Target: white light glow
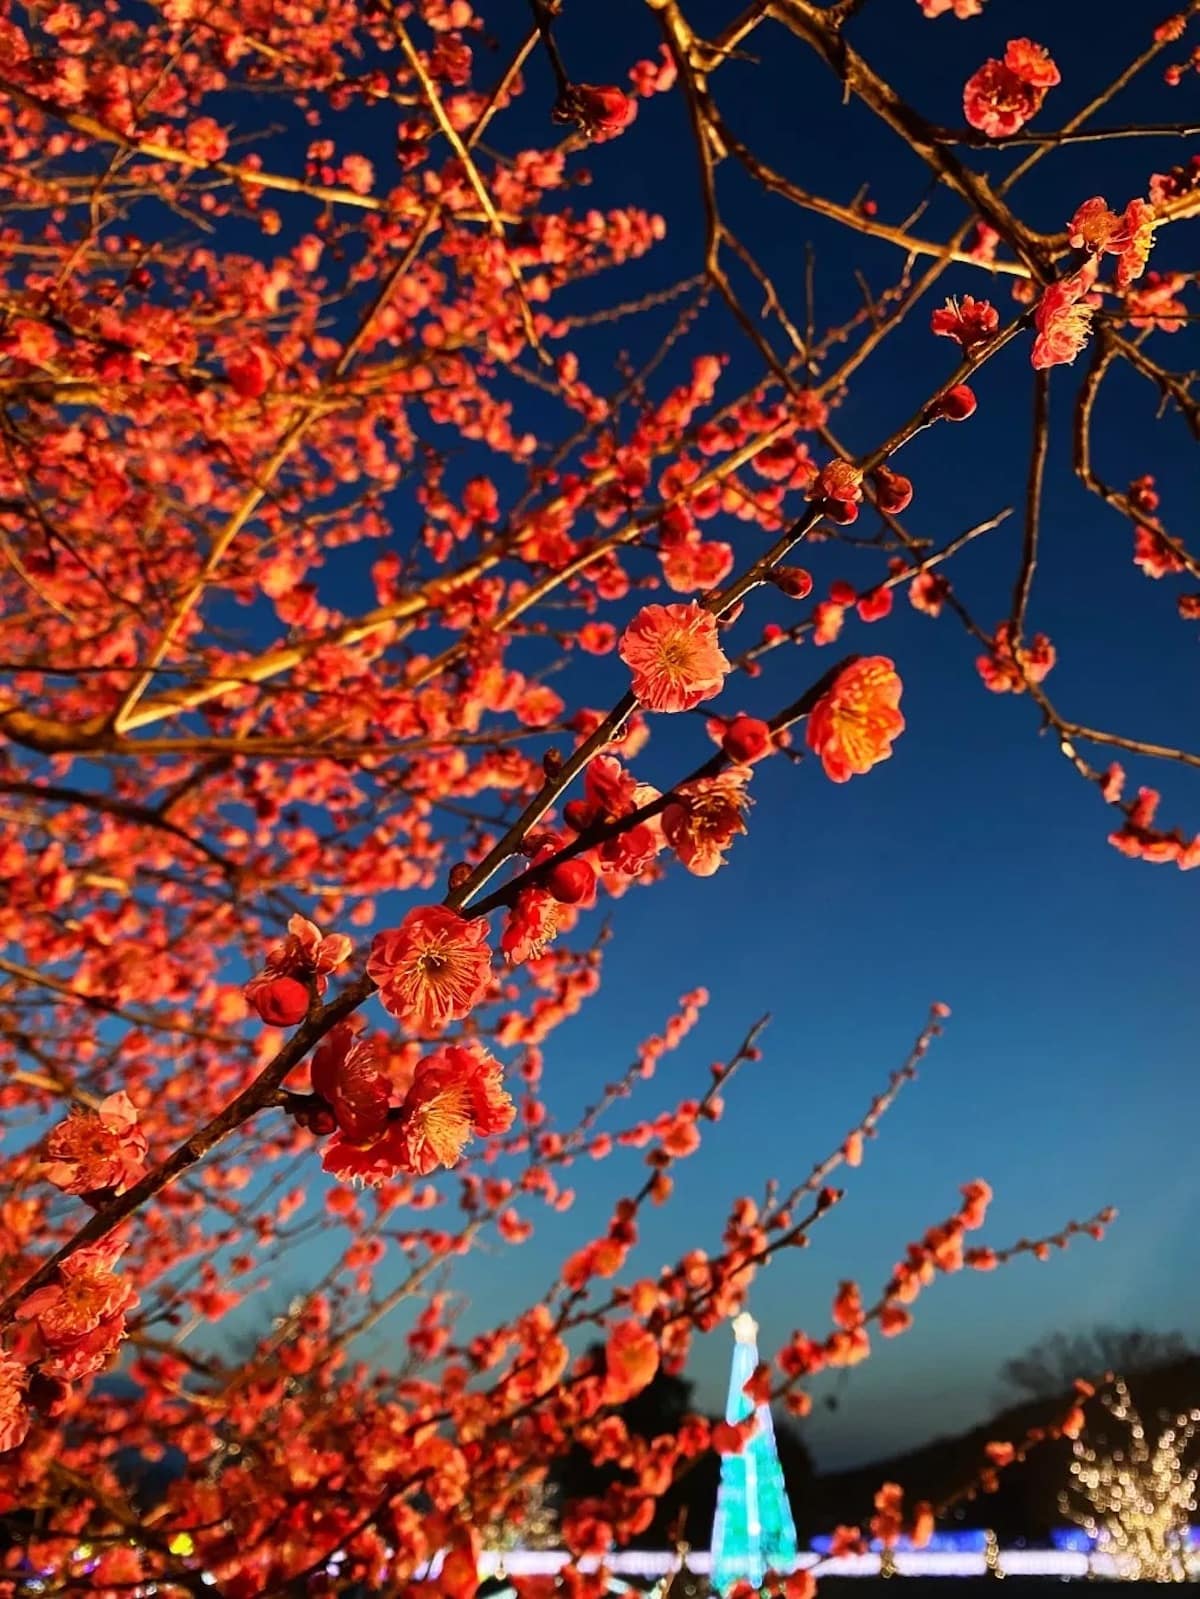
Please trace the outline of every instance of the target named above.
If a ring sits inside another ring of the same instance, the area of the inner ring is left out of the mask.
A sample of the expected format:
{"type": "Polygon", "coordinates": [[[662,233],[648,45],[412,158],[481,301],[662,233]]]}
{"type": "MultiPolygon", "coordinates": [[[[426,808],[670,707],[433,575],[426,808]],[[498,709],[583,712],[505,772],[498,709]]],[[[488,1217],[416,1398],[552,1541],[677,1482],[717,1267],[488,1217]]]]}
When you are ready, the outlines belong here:
{"type": "MultiPolygon", "coordinates": [[[[1031,1549],[1000,1550],[998,1566],[1005,1575],[1085,1579],[1089,1576],[1113,1576],[1114,1561],[1103,1555],[1061,1550],[1031,1549]]],[[[985,1576],[987,1568],[986,1555],[975,1551],[897,1551],[893,1560],[898,1575],[959,1578],[985,1576]]],[[[565,1550],[516,1550],[483,1553],[479,1563],[480,1576],[552,1576],[569,1562],[565,1550]]],[[[615,1576],[634,1576],[651,1579],[662,1578],[677,1569],[680,1557],[673,1551],[615,1551],[602,1560],[591,1556],[577,1562],[583,1572],[595,1571],[602,1565],[615,1576]]],[[[793,1569],[816,1568],[822,1576],[878,1578],[881,1569],[878,1552],[825,1558],[812,1551],[801,1551],[793,1569]]],[[[707,1575],[711,1568],[711,1557],[708,1551],[690,1551],[687,1556],[687,1568],[698,1575],[707,1575]]]]}

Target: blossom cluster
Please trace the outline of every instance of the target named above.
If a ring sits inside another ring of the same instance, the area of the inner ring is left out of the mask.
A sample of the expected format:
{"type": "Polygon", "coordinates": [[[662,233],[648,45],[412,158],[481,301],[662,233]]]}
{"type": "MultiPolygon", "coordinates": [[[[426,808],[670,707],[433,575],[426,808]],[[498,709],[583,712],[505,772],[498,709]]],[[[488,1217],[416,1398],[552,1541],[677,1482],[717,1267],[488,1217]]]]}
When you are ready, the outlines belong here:
{"type": "Polygon", "coordinates": [[[976,667],[985,685],[992,693],[1024,693],[1029,685],[1042,682],[1055,665],[1057,657],[1055,647],[1046,635],[1039,633],[1013,651],[1010,624],[1006,621],[999,623],[991,640],[989,652],[976,658],[976,667]]]}
{"type": "Polygon", "coordinates": [[[1040,110],[1048,89],[1062,82],[1059,69],[1044,47],[1027,38],[1009,40],[1003,59],[989,58],[965,84],[963,96],[964,114],[969,125],[991,138],[1003,138],[1019,132],[1040,110]]]}
{"type": "Polygon", "coordinates": [[[514,1121],[515,1106],[504,1088],[502,1067],[479,1045],[447,1045],[417,1060],[403,1084],[390,1077],[373,1042],[355,1037],[348,1024],[338,1024],[314,1053],[310,1074],[317,1103],[305,1102],[294,1113],[311,1128],[332,1133],[321,1158],[325,1169],[341,1179],[357,1179],[376,1187],[404,1174],[426,1176],[438,1168],[454,1168],[471,1138],[506,1133],[514,1121]]]}
{"type": "Polygon", "coordinates": [[[291,1026],[302,1020],[308,1012],[312,997],[322,995],[327,988],[328,976],[349,958],[353,941],[345,934],[322,935],[319,928],[306,918],[296,914],[289,920],[287,938],[269,952],[263,971],[250,980],[244,990],[246,999],[264,1022],[276,1026],[291,1026]]]}

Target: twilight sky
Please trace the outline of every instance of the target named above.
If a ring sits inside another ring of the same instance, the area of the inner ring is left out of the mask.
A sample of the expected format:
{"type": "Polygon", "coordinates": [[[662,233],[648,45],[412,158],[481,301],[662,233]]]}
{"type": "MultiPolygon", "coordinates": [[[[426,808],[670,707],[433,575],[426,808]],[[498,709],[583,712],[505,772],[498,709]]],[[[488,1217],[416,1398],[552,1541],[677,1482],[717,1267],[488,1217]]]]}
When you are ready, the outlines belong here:
{"type": "MultiPolygon", "coordinates": [[[[1039,732],[1026,702],[987,694],[974,671],[975,649],[952,620],[919,617],[901,596],[892,617],[869,631],[851,624],[844,647],[890,653],[904,678],[908,730],[891,761],[842,788],[778,760],[758,769],[750,831],[711,881],[672,871],[666,883],[617,903],[602,995],[547,1048],[547,1099],[565,1127],[695,984],[712,990],[704,1021],[638,1102],[646,1114],[706,1085],[708,1064],[733,1049],[753,1019],[770,1010],[764,1059],[740,1076],[702,1153],[677,1169],[674,1203],[647,1216],[633,1271],[652,1271],[693,1244],[716,1250],[731,1197],[760,1191],[771,1173],[789,1185],[839,1140],[906,1052],[932,998],[953,1005],[948,1033],[894,1111],[813,1247],[762,1274],[750,1302],[771,1350],[797,1325],[821,1331],[839,1278],[857,1276],[870,1296],[909,1241],[954,1208],[960,1182],[985,1176],[997,1193],[985,1241],[1001,1245],[1115,1203],[1122,1217],[1104,1245],[1078,1244],[1051,1263],[942,1281],[918,1305],[916,1328],[839,1384],[839,1410],[815,1414],[805,1432],[821,1466],[848,1464],[978,1420],[997,1402],[999,1362],[1049,1331],[1107,1323],[1190,1329],[1200,1322],[1194,1238],[1200,1218],[1200,1177],[1192,1152],[1199,1107],[1195,878],[1123,859],[1105,843],[1109,814],[1039,732]]],[[[1068,458],[1069,411],[1080,373],[1056,371],[1043,553],[1029,619],[1060,652],[1049,688],[1066,714],[1122,732],[1198,747],[1197,629],[1175,617],[1176,584],[1148,582],[1131,564],[1131,529],[1074,483],[1068,458]]],[[[1115,0],[992,0],[983,19],[924,21],[913,0],[871,0],[851,32],[855,44],[928,116],[958,123],[962,81],[1008,38],[1027,34],[1050,47],[1065,75],[1034,127],[1056,128],[1142,46],[1157,15],[1115,0]]],[[[713,82],[734,129],[804,186],[847,202],[867,182],[884,218],[899,221],[926,194],[925,171],[782,30],[763,27],[748,45],[759,64],[731,64],[713,82]]],[[[976,419],[924,435],[898,462],[918,486],[908,526],[938,542],[1023,497],[1031,387],[1026,337],[980,375],[976,419]]],[[[588,155],[595,182],[579,203],[645,205],[667,216],[668,238],[650,257],[562,297],[560,309],[589,309],[668,285],[698,268],[701,212],[682,100],[671,95],[644,105],[633,133],[588,155]]],[[[856,268],[879,289],[899,272],[899,254],[760,194],[723,172],[727,211],[801,315],[805,244],[815,247],[818,326],[843,320],[859,302],[856,268]]],[[[540,1293],[560,1256],[602,1225],[613,1199],[639,1182],[641,1157],[633,1151],[575,1174],[583,1191],[573,1213],[535,1219],[535,1242],[464,1263],[457,1280],[474,1302],[463,1322],[470,1329],[540,1293]]],[[[1154,393],[1122,377],[1102,405],[1096,435],[1110,481],[1157,472],[1168,522],[1188,537],[1200,476],[1179,419],[1154,420],[1154,393]]],[[[1026,219],[1053,230],[1095,192],[1119,207],[1191,146],[1156,138],[1061,152],[1016,192],[1026,219]]],[[[833,423],[852,448],[865,449],[904,419],[954,358],[927,330],[936,298],[916,313],[854,387],[833,423]]],[[[570,0],[558,34],[571,72],[585,82],[617,81],[657,44],[650,13],[638,0],[570,0]]],[[[1017,516],[955,561],[954,583],[986,626],[1006,614],[1021,541],[1017,516]]],[[[762,681],[731,683],[719,708],[768,712],[789,701],[831,662],[808,646],[772,655],[762,681]]],[[[638,774],[665,787],[706,753],[703,730],[689,718],[657,719],[638,774]]],[[[1155,74],[1113,106],[1102,122],[1198,120],[1197,78],[1167,92],[1155,74]]],[[[539,56],[524,100],[496,126],[500,149],[543,138],[552,85],[539,56]]],[[[648,354],[665,324],[651,315],[595,334],[585,375],[602,390],[617,347],[648,354]]],[[[1181,768],[1129,765],[1133,778],[1164,788],[1164,816],[1194,830],[1200,820],[1200,784],[1181,768]]],[[[730,352],[729,395],[758,368],[726,313],[712,309],[689,348],[730,352]]],[[[691,1369],[703,1404],[722,1404],[732,1340],[725,1329],[698,1344],[691,1369]]],[[[826,544],[806,557],[819,585],[879,572],[826,544]]],[[[944,292],[989,295],[1007,313],[1005,283],[964,267],[946,274],[944,292]]],[[[617,660],[590,664],[584,699],[605,705],[625,687],[617,660]]],[[[1184,261],[1194,222],[1166,230],[1151,265],[1184,261]]],[[[920,226],[943,237],[961,214],[951,196],[937,195],[920,226]]],[[[733,639],[741,649],[782,606],[758,596],[733,639]]],[[[688,16],[713,31],[736,10],[731,0],[691,0],[688,16]]],[[[1156,342],[1173,365],[1200,365],[1191,331],[1156,342]]],[[[371,1351],[385,1361],[403,1324],[390,1322],[371,1351]]],[[[741,556],[759,533],[731,533],[741,556]]],[[[526,22],[517,5],[502,44],[526,22]]]]}
{"type": "MultiPolygon", "coordinates": [[[[551,1103],[582,1106],[689,985],[705,983],[714,996],[704,1022],[642,1103],[658,1105],[703,1082],[708,1063],[734,1047],[748,1022],[770,1010],[764,1060],[738,1080],[702,1154],[678,1169],[675,1203],[648,1216],[638,1263],[652,1268],[696,1242],[715,1248],[730,1194],[760,1191],[769,1173],[791,1182],[841,1136],[904,1053],[930,998],[946,998],[956,1013],[920,1080],[900,1101],[813,1248],[762,1274],[751,1299],[767,1345],[798,1325],[820,1328],[841,1275],[879,1287],[907,1241],[952,1208],[960,1181],[983,1175],[997,1190],[987,1240],[1001,1244],[1115,1202],[1122,1217],[1104,1245],[1076,1244],[1065,1257],[942,1282],[919,1305],[915,1329],[841,1382],[839,1411],[814,1415],[806,1434],[823,1466],[859,1459],[977,1419],[996,1401],[999,1361],[1050,1330],[1108,1322],[1194,1329],[1200,1319],[1195,1247],[1200,1181],[1190,1150],[1200,1099],[1197,1071],[1196,880],[1173,869],[1127,862],[1106,844],[1107,813],[1044,738],[1028,704],[986,694],[973,669],[974,648],[951,621],[929,622],[900,601],[888,622],[850,634],[847,646],[890,652],[903,675],[909,730],[892,761],[842,788],[775,761],[757,772],[750,831],[714,880],[682,875],[618,904],[603,994],[550,1048],[551,1103]]],[[[1048,686],[1067,713],[1108,728],[1195,745],[1200,730],[1195,629],[1176,620],[1172,585],[1148,582],[1131,564],[1131,531],[1070,476],[1067,431],[1078,373],[1057,371],[1043,554],[1030,620],[1054,638],[1061,661],[1048,686]]],[[[1034,127],[1057,127],[1143,45],[1156,14],[1129,5],[992,1],[983,19],[924,21],[912,0],[871,0],[851,34],[858,48],[930,117],[958,123],[962,81],[1008,38],[1027,34],[1050,47],[1065,75],[1034,127]]],[[[761,28],[746,48],[759,59],[718,73],[714,92],[736,131],[803,186],[845,201],[868,181],[886,219],[901,219],[926,191],[924,170],[781,29],[761,28]]],[[[900,463],[918,485],[909,525],[939,541],[1023,496],[1031,378],[1025,339],[981,375],[975,422],[923,436],[900,463]]],[[[644,105],[634,133],[590,155],[594,201],[629,200],[664,211],[669,236],[657,252],[603,284],[613,300],[695,271],[701,229],[695,168],[681,100],[671,95],[644,105]]],[[[751,190],[731,171],[721,176],[730,216],[800,310],[805,243],[816,248],[818,323],[840,320],[857,304],[856,268],[879,287],[899,268],[898,254],[751,190]]],[[[1192,147],[1150,138],[1059,153],[1015,192],[1025,215],[1041,227],[1060,228],[1080,200],[1100,192],[1118,206],[1192,147]]],[[[1098,432],[1112,482],[1155,469],[1184,535],[1200,483],[1193,447],[1177,418],[1154,423],[1155,396],[1132,381],[1115,387],[1098,432]]],[[[863,449],[905,417],[950,356],[930,344],[927,307],[889,345],[834,422],[853,446],[863,449]]],[[[559,34],[569,70],[589,82],[620,81],[629,63],[657,44],[644,6],[569,4],[559,34]]],[[[955,564],[955,583],[986,624],[1005,613],[1020,546],[1017,516],[955,564]]],[[[828,664],[805,649],[772,656],[763,682],[730,687],[721,708],[775,709],[828,664]]],[[[578,1175],[586,1191],[573,1215],[539,1222],[539,1239],[568,1238],[634,1179],[635,1155],[578,1175]]],[[[1154,73],[1100,122],[1196,120],[1197,89],[1165,90],[1154,73]]],[[[469,1273],[473,1296],[514,1295],[545,1276],[529,1247],[469,1273]]],[[[697,751],[696,731],[659,718],[640,768],[663,784],[697,751]]],[[[1200,785],[1179,767],[1130,770],[1164,788],[1166,813],[1186,826],[1200,816],[1200,785]]],[[[691,1369],[708,1404],[722,1403],[731,1342],[724,1329],[699,1345],[691,1369]]],[[[736,373],[756,359],[722,311],[711,312],[692,348],[728,349],[736,373]]],[[[1005,313],[1006,287],[964,267],[946,275],[946,293],[990,294],[1005,313]]],[[[818,584],[857,568],[829,545],[809,555],[818,584]]],[[[715,30],[737,9],[722,0],[685,7],[695,26],[715,30]]],[[[1187,225],[1163,233],[1156,264],[1186,259],[1187,225]]],[[[959,216],[952,199],[937,197],[922,225],[934,237],[959,216]]],[[[533,115],[548,75],[539,61],[520,114],[533,115]]],[[[1190,332],[1157,342],[1173,365],[1183,365],[1190,332]]],[[[746,640],[779,606],[763,600],[737,634],[746,640]]],[[[651,347],[640,322],[618,330],[621,347],[651,347]]]]}

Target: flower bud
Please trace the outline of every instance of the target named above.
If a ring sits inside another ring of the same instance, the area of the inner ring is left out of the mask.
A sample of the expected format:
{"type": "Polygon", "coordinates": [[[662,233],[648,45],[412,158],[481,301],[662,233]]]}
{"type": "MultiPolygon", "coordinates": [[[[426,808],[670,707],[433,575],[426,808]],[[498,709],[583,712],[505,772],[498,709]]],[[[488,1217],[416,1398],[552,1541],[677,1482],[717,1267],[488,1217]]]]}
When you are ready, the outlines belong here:
{"type": "Polygon", "coordinates": [[[884,514],[898,514],[908,507],[913,497],[913,485],[909,479],[881,465],[873,475],[877,507],[884,514]]]}
{"type": "Polygon", "coordinates": [[[623,132],[636,118],[638,107],[636,100],[615,85],[599,85],[576,84],[566,88],[551,113],[555,121],[576,123],[589,138],[599,140],[611,138],[623,132]]]}
{"type": "Polygon", "coordinates": [[[545,879],[545,886],[554,899],[563,904],[578,904],[588,899],[594,889],[595,871],[588,861],[579,858],[557,862],[550,870],[545,879]]]}
{"type": "Polygon", "coordinates": [[[772,579],[776,586],[787,596],[794,599],[805,599],[813,590],[813,580],[811,574],[805,569],[798,567],[780,567],[773,572],[772,579]]]}
{"type": "Polygon", "coordinates": [[[972,389],[967,384],[959,384],[950,389],[931,406],[928,414],[931,420],[943,419],[954,422],[960,422],[969,418],[977,409],[977,399],[972,389]]]}
{"type": "Polygon", "coordinates": [[[767,754],[771,747],[771,733],[768,724],[760,719],[740,714],[732,720],[723,733],[721,744],[723,751],[731,760],[743,765],[752,763],[767,754]]]}
{"type": "Polygon", "coordinates": [[[256,986],[246,997],[266,1025],[284,1027],[293,1026],[302,1021],[307,1014],[310,997],[307,986],[294,977],[280,976],[256,986]]]}
{"type": "Polygon", "coordinates": [[[581,832],[591,825],[595,818],[595,809],[587,800],[569,800],[563,809],[563,818],[567,825],[577,832],[581,832]]]}

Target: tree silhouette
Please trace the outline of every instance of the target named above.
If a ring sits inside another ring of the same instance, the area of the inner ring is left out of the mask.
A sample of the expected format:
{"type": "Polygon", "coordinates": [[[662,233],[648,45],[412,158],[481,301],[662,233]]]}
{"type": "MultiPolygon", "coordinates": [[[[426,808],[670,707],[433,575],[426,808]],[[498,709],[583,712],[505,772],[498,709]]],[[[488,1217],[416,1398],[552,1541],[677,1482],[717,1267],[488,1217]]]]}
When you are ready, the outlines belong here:
{"type": "Polygon", "coordinates": [[[1140,1328],[1101,1326],[1074,1334],[1055,1332],[1038,1341],[1022,1354],[1006,1360],[1000,1370],[1007,1386],[1033,1398],[1053,1397],[1068,1391],[1076,1378],[1107,1372],[1118,1373],[1129,1379],[1187,1358],[1197,1347],[1181,1333],[1140,1328]]]}

